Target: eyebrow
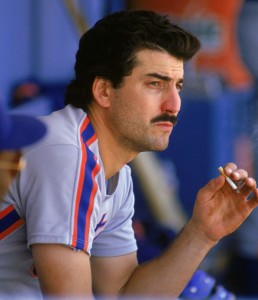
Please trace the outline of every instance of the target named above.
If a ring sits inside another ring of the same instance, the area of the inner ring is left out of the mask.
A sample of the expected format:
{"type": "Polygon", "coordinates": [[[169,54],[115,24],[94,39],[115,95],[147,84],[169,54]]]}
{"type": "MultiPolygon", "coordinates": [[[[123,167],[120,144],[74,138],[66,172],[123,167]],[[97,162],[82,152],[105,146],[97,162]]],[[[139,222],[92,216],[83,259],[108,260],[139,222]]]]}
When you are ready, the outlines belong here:
{"type": "MultiPolygon", "coordinates": [[[[162,80],[167,81],[167,82],[172,80],[172,78],[168,76],[162,75],[158,73],[149,73],[144,76],[148,77],[152,77],[157,78],[162,80]]],[[[179,83],[183,83],[184,79],[182,77],[179,81],[179,83]]]]}

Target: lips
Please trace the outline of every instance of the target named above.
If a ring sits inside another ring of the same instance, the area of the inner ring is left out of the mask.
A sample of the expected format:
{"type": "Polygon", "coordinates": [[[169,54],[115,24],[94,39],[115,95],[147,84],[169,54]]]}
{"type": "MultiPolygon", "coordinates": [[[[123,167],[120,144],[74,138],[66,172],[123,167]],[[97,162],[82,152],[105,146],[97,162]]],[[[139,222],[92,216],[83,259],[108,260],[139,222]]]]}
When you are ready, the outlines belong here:
{"type": "Polygon", "coordinates": [[[165,131],[171,131],[173,129],[174,125],[170,122],[156,122],[155,125],[156,125],[160,128],[161,128],[165,131]]]}
{"type": "Polygon", "coordinates": [[[156,122],[157,126],[158,125],[169,127],[173,127],[173,123],[169,122],[156,122]]]}

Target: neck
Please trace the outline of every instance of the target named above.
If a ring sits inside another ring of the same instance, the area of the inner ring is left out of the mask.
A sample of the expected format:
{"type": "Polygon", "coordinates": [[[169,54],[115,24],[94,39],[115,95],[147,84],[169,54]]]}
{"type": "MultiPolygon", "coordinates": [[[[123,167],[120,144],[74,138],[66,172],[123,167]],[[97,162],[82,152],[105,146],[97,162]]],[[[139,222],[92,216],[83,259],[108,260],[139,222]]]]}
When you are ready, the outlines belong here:
{"type": "Polygon", "coordinates": [[[133,160],[138,153],[130,151],[121,145],[110,128],[109,128],[107,123],[103,117],[101,113],[94,112],[94,115],[89,111],[88,116],[94,129],[98,139],[100,155],[104,167],[106,180],[115,175],[124,165],[133,160]]]}

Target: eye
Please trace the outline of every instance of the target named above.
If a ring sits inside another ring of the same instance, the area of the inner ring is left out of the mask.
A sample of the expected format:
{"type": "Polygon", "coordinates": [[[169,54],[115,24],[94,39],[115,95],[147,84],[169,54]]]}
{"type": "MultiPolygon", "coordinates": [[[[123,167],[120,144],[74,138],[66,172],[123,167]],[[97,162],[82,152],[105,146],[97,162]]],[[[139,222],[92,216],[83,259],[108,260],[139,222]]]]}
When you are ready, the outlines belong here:
{"type": "Polygon", "coordinates": [[[177,84],[176,87],[178,92],[182,92],[181,91],[183,87],[183,85],[181,84],[177,84]]]}
{"type": "Polygon", "coordinates": [[[157,81],[153,81],[149,83],[149,85],[156,86],[160,86],[160,82],[157,81]]]}
{"type": "Polygon", "coordinates": [[[161,81],[160,81],[154,80],[156,81],[152,81],[148,83],[148,86],[151,88],[158,89],[156,88],[160,89],[164,88],[164,83],[161,81]]]}

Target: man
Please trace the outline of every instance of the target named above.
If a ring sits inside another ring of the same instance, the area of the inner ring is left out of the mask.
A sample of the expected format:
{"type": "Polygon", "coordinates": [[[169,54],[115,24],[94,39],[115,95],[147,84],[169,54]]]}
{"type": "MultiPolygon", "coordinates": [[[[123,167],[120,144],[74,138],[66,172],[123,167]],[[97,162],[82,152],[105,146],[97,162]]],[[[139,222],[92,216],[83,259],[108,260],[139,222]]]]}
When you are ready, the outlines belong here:
{"type": "Polygon", "coordinates": [[[1,201],[9,186],[12,180],[18,172],[22,170],[25,164],[20,151],[21,148],[29,145],[36,142],[44,136],[46,132],[46,126],[41,122],[33,117],[27,116],[15,115],[7,114],[4,109],[2,101],[0,104],[0,173],[0,201],[1,201]]]}
{"type": "Polygon", "coordinates": [[[182,88],[184,62],[195,54],[201,44],[194,36],[171,23],[167,18],[152,12],[131,11],[112,14],[101,20],[81,38],[75,64],[75,79],[68,88],[66,96],[66,107],[42,119],[49,125],[49,135],[43,142],[26,150],[27,166],[5,198],[4,205],[14,209],[23,223],[3,239],[0,246],[0,268],[7,271],[0,275],[0,290],[6,293],[30,293],[40,298],[40,294],[51,296],[85,296],[144,295],[177,297],[182,291],[194,272],[210,249],[218,243],[220,239],[234,231],[247,217],[258,204],[258,193],[254,179],[250,178],[245,170],[239,169],[232,163],[228,163],[223,170],[237,183],[241,183],[240,193],[234,192],[221,174],[213,179],[199,191],[192,217],[172,244],[163,255],[146,264],[138,265],[136,255],[137,248],[131,222],[134,211],[134,199],[130,168],[126,165],[141,151],[162,151],[167,147],[170,135],[176,123],[181,104],[179,93],[182,88]]]}

